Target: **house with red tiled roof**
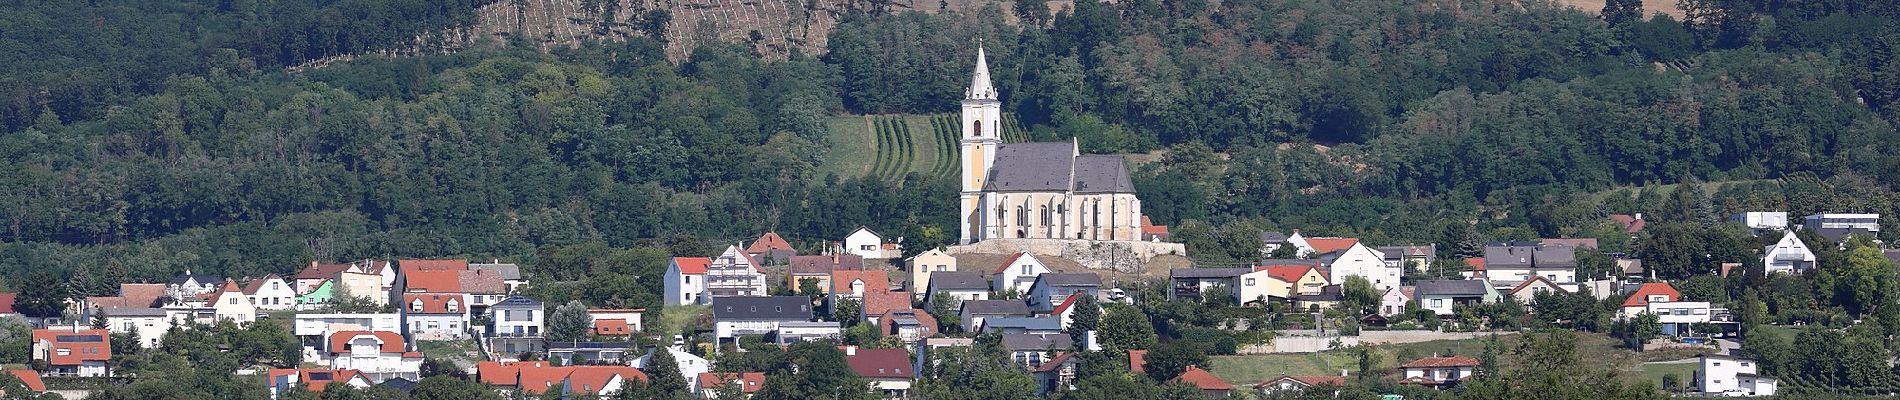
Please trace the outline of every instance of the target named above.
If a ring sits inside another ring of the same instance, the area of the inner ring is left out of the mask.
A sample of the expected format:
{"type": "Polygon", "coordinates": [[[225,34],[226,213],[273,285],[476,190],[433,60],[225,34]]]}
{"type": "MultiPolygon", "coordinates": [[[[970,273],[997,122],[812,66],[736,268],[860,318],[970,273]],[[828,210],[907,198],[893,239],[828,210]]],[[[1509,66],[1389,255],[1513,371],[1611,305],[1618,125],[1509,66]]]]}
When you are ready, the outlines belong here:
{"type": "Polygon", "coordinates": [[[334,280],[338,274],[352,268],[352,264],[324,264],[313,260],[309,265],[299,271],[292,278],[297,293],[302,294],[314,290],[325,281],[334,280]]]}
{"type": "Polygon", "coordinates": [[[1402,375],[1401,384],[1407,384],[1418,385],[1441,389],[1448,388],[1469,377],[1473,374],[1480,361],[1474,358],[1462,356],[1433,356],[1407,362],[1400,367],[1402,375]]]}
{"type": "Polygon", "coordinates": [[[454,340],[467,338],[474,327],[470,326],[471,311],[467,295],[452,293],[404,293],[399,305],[403,328],[408,337],[418,340],[454,340]]]}
{"type": "Polygon", "coordinates": [[[1647,225],[1642,213],[1636,213],[1632,215],[1626,214],[1613,214],[1608,217],[1622,227],[1624,231],[1634,237],[1642,231],[1647,225]]]}
{"type": "Polygon", "coordinates": [[[1137,374],[1145,374],[1145,356],[1148,350],[1128,350],[1129,363],[1131,372],[1137,374]]]}
{"type": "MultiPolygon", "coordinates": [[[[1060,318],[1063,329],[1068,329],[1069,325],[1073,323],[1073,318],[1075,311],[1079,309],[1077,306],[1082,298],[1091,296],[1085,293],[1072,293],[1059,303],[1052,309],[1050,314],[1060,318]]],[[[1099,301],[1095,306],[1098,311],[1101,310],[1099,301]]]]}
{"type": "Polygon", "coordinates": [[[766,275],[755,258],[734,245],[726,248],[719,256],[710,258],[675,257],[669,265],[665,278],[665,305],[710,304],[713,297],[741,296],[763,296],[768,294],[766,275]]]}
{"type": "Polygon", "coordinates": [[[1487,260],[1483,257],[1472,257],[1464,260],[1469,269],[1460,274],[1467,279],[1478,279],[1487,276],[1487,260]]]}
{"type": "Polygon", "coordinates": [[[488,307],[506,299],[511,293],[504,274],[496,270],[482,269],[473,269],[466,271],[457,271],[457,279],[462,293],[467,295],[470,307],[476,313],[485,312],[488,307]]]}
{"type": "Polygon", "coordinates": [[[400,259],[397,264],[399,268],[398,275],[414,272],[431,271],[464,271],[470,269],[468,259],[400,259]]]}
{"type": "Polygon", "coordinates": [[[1156,225],[1149,216],[1143,215],[1140,221],[1141,222],[1140,229],[1141,236],[1140,240],[1146,241],[1163,242],[1169,240],[1170,234],[1168,225],[1156,225]]]}
{"type": "Polygon", "coordinates": [[[1253,385],[1254,390],[1263,397],[1282,392],[1291,392],[1296,393],[1317,387],[1328,386],[1337,388],[1345,386],[1347,376],[1342,371],[1342,375],[1325,375],[1307,376],[1285,375],[1253,385]]]}
{"type": "Polygon", "coordinates": [[[322,393],[330,384],[341,384],[360,389],[371,387],[369,380],[358,371],[349,369],[271,369],[266,371],[266,383],[271,399],[276,399],[299,388],[315,393],[322,393]]]}
{"type": "Polygon", "coordinates": [[[1315,237],[1311,238],[1307,238],[1306,242],[1311,250],[1311,254],[1315,256],[1331,253],[1348,249],[1360,243],[1359,239],[1355,238],[1331,237],[1315,237]]]}
{"type": "Polygon", "coordinates": [[[57,327],[32,330],[32,360],[42,361],[48,366],[42,373],[47,376],[105,377],[111,374],[108,364],[112,355],[109,331],[101,329],[85,329],[73,327],[57,327]]]}
{"type": "Polygon", "coordinates": [[[847,270],[852,271],[861,271],[865,269],[862,257],[851,254],[833,254],[831,255],[790,256],[787,266],[787,286],[797,294],[808,294],[802,292],[805,281],[812,281],[820,294],[829,294],[832,284],[831,275],[833,271],[847,270]]]}
{"type": "Polygon", "coordinates": [[[479,382],[499,388],[517,388],[521,369],[541,369],[550,367],[547,361],[481,361],[476,364],[475,378],[479,382]]]}
{"type": "Polygon", "coordinates": [[[293,309],[295,305],[296,292],[291,284],[275,274],[270,274],[263,278],[253,279],[244,283],[241,290],[257,309],[268,311],[277,311],[293,309]]]}
{"type": "Polygon", "coordinates": [[[629,337],[643,330],[643,315],[646,310],[642,308],[635,308],[631,309],[589,309],[588,313],[592,322],[593,335],[605,337],[629,337]]]}
{"type": "Polygon", "coordinates": [[[211,293],[206,299],[205,307],[213,309],[217,319],[231,321],[241,326],[246,325],[256,320],[258,309],[253,300],[243,292],[240,286],[234,281],[227,279],[225,283],[217,290],[211,293]]]}
{"type": "Polygon", "coordinates": [[[1014,254],[992,270],[992,290],[1000,294],[1013,290],[1019,294],[1027,294],[1038,276],[1052,271],[1045,264],[1034,255],[1024,252],[1014,254]]]}
{"type": "Polygon", "coordinates": [[[647,376],[636,368],[621,365],[549,366],[543,362],[530,362],[502,363],[485,362],[477,364],[477,373],[479,381],[514,393],[533,396],[545,394],[558,386],[563,398],[584,396],[607,397],[619,392],[630,381],[646,382],[647,376]]]}
{"type": "Polygon", "coordinates": [[[880,391],[886,399],[907,399],[915,372],[909,351],[901,348],[891,349],[866,349],[848,345],[839,347],[846,353],[846,361],[850,368],[861,377],[870,382],[873,389],[880,391]]]}
{"type": "Polygon", "coordinates": [[[412,380],[420,380],[419,372],[423,359],[423,353],[411,350],[400,333],[388,331],[339,331],[330,333],[323,342],[324,347],[319,353],[321,359],[318,363],[326,363],[333,369],[353,369],[359,371],[372,383],[379,383],[385,380],[399,377],[412,380]]]}
{"type": "Polygon", "coordinates": [[[1196,366],[1191,365],[1181,374],[1173,382],[1185,383],[1199,388],[1206,397],[1228,397],[1231,393],[1233,386],[1211,373],[1196,366]]]}
{"type": "Polygon", "coordinates": [[[1643,283],[1635,292],[1627,296],[1619,311],[1618,318],[1623,319],[1633,317],[1648,310],[1650,303],[1657,303],[1677,302],[1682,300],[1680,292],[1667,282],[1643,283]]]}
{"type": "Polygon", "coordinates": [[[888,292],[890,288],[888,275],[885,271],[877,270],[835,270],[830,272],[830,284],[829,296],[834,300],[849,298],[861,298],[870,293],[877,293],[888,292]]]}
{"type": "MultiPolygon", "coordinates": [[[[28,370],[6,370],[5,372],[10,375],[19,380],[28,391],[36,393],[46,392],[47,388],[40,376],[36,371],[28,370]]],[[[5,391],[0,391],[0,395],[6,395],[5,391]]]]}
{"type": "Polygon", "coordinates": [[[167,294],[167,285],[154,283],[120,283],[118,296],[109,296],[87,297],[84,302],[83,307],[87,309],[120,308],[152,308],[165,306],[160,302],[167,294]]]}
{"type": "Polygon", "coordinates": [[[796,251],[788,242],[775,232],[768,231],[759,238],[746,247],[745,252],[761,262],[771,265],[777,265],[785,262],[796,255],[796,251]]]}
{"type": "Polygon", "coordinates": [[[907,344],[913,344],[922,339],[934,336],[938,333],[938,322],[934,317],[924,310],[912,308],[890,310],[880,314],[875,319],[880,335],[897,337],[907,344]]]}
{"type": "MultiPolygon", "coordinates": [[[[912,308],[911,296],[903,292],[880,291],[866,294],[860,301],[860,312],[858,317],[873,324],[877,324],[882,315],[894,310],[907,310],[912,308]]],[[[831,303],[835,307],[837,302],[831,303]]]]}
{"type": "Polygon", "coordinates": [[[753,372],[735,373],[727,372],[719,373],[708,372],[698,374],[697,386],[692,390],[707,399],[721,398],[721,391],[737,389],[743,393],[745,398],[749,398],[761,389],[766,375],[762,372],[753,372]]]}

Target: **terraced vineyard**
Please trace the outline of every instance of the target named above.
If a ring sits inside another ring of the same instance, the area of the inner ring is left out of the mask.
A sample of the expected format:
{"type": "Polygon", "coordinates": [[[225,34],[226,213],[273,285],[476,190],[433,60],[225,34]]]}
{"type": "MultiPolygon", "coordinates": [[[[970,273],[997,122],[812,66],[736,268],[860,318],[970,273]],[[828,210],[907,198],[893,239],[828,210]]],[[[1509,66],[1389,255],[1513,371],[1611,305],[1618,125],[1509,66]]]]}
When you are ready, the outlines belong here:
{"type": "MultiPolygon", "coordinates": [[[[830,156],[821,171],[846,176],[859,176],[868,175],[891,181],[900,181],[908,174],[914,173],[925,176],[950,177],[960,173],[958,147],[960,122],[958,113],[923,115],[881,115],[836,117],[830,123],[832,139],[830,156]]],[[[1026,141],[1027,136],[1017,121],[1011,117],[1004,120],[1003,137],[1006,142],[1014,143],[1026,141]]]]}

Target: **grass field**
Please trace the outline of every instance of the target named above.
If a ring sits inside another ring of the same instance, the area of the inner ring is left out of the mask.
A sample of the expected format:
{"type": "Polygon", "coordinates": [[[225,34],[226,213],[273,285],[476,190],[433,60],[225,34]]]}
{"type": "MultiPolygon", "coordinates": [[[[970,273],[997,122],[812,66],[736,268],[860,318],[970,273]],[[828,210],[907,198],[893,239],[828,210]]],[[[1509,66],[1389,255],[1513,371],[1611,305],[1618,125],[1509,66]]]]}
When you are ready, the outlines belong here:
{"type": "MultiPolygon", "coordinates": [[[[958,114],[900,114],[834,117],[828,122],[831,138],[829,157],[819,172],[851,177],[870,175],[889,181],[900,181],[908,174],[914,173],[927,176],[949,177],[959,173],[959,142],[961,125],[958,114]]],[[[1003,138],[1008,144],[1026,141],[1028,136],[1014,118],[1006,118],[1003,127],[1003,138]]]]}
{"type": "MultiPolygon", "coordinates": [[[[1214,373],[1228,382],[1237,385],[1249,385],[1284,375],[1337,375],[1344,369],[1354,376],[1359,375],[1357,350],[1336,350],[1317,353],[1299,354],[1270,354],[1209,357],[1214,373]]],[[[1378,369],[1393,370],[1403,362],[1434,355],[1461,355],[1477,358],[1483,353],[1484,339],[1467,340],[1450,340],[1403,344],[1379,345],[1374,348],[1378,369]]],[[[1638,373],[1637,355],[1627,350],[1616,348],[1614,340],[1605,336],[1584,334],[1579,336],[1579,353],[1583,354],[1585,362],[1602,364],[1603,367],[1638,373]]],[[[1509,369],[1511,362],[1510,352],[1518,343],[1518,334],[1498,338],[1504,353],[1499,359],[1509,369]]],[[[1663,371],[1648,379],[1659,382],[1663,371]]]]}

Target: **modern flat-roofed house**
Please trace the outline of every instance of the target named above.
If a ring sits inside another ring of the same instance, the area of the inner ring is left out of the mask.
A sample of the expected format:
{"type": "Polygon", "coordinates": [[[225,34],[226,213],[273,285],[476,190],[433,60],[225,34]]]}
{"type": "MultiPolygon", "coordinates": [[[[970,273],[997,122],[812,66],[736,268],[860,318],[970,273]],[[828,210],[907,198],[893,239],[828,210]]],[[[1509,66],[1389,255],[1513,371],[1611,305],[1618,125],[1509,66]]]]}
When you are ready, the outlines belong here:
{"type": "Polygon", "coordinates": [[[1730,221],[1742,224],[1751,230],[1754,235],[1759,236],[1765,233],[1775,231],[1786,231],[1790,226],[1787,212],[1742,212],[1731,216],[1730,221]]]}
{"type": "Polygon", "coordinates": [[[1750,396],[1774,396],[1778,391],[1778,378],[1758,374],[1758,364],[1755,360],[1728,354],[1708,354],[1700,357],[1700,367],[1695,376],[1696,389],[1704,395],[1741,397],[1750,396]]]}
{"type": "Polygon", "coordinates": [[[1805,216],[1802,229],[1814,231],[1823,237],[1836,242],[1843,242],[1847,236],[1859,235],[1871,238],[1877,237],[1881,230],[1880,223],[1880,214],[1866,213],[1823,213],[1805,216]]]}

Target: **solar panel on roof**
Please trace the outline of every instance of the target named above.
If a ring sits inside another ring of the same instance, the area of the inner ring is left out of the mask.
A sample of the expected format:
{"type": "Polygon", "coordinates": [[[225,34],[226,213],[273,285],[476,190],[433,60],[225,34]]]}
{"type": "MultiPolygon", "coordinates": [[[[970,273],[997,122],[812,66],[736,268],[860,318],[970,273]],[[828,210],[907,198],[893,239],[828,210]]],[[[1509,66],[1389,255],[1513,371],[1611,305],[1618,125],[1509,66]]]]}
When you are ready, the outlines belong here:
{"type": "Polygon", "coordinates": [[[96,335],[58,335],[55,339],[59,342],[86,343],[95,343],[104,342],[103,337],[96,335]]]}
{"type": "Polygon", "coordinates": [[[308,372],[309,380],[316,381],[328,381],[333,380],[333,372],[308,372]]]}

